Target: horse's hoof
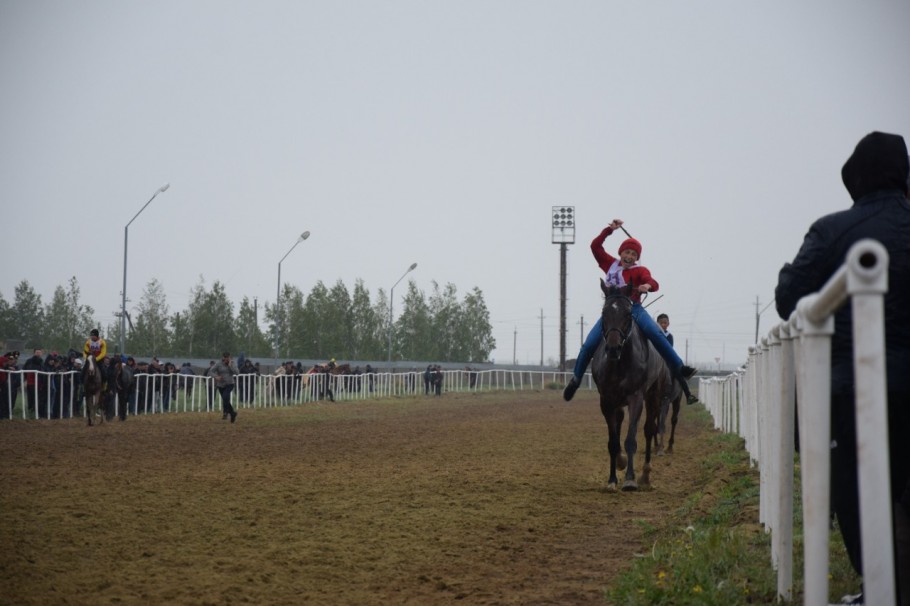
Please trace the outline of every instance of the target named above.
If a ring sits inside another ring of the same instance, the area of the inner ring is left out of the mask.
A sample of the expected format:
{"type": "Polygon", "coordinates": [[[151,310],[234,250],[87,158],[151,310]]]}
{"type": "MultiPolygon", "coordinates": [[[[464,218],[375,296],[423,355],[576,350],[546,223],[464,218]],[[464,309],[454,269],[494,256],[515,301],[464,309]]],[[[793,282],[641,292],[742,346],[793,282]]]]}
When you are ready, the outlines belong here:
{"type": "Polygon", "coordinates": [[[606,491],[609,492],[616,492],[617,490],[617,483],[613,482],[607,484],[606,491]]]}
{"type": "Polygon", "coordinates": [[[626,492],[630,491],[634,491],[638,490],[638,483],[633,480],[628,480],[624,482],[622,490],[626,492]]]}

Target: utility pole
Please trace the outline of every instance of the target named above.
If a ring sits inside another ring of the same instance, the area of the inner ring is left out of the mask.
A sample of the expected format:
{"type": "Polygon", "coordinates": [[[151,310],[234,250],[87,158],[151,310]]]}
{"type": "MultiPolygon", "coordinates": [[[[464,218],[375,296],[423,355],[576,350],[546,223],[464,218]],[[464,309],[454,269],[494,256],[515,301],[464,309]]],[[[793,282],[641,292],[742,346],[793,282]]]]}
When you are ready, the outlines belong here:
{"type": "Polygon", "coordinates": [[[759,305],[759,298],[756,294],[755,303],[755,337],[753,343],[758,344],[759,322],[760,318],[759,305]]]}
{"type": "Polygon", "coordinates": [[[517,365],[517,327],[515,325],[513,335],[513,365],[517,365]]]}
{"type": "Polygon", "coordinates": [[[544,326],[543,321],[544,319],[543,310],[541,307],[540,314],[540,366],[542,367],[544,364],[544,326]]]}
{"type": "Polygon", "coordinates": [[[759,298],[756,294],[755,309],[756,307],[755,326],[755,338],[754,343],[758,345],[759,339],[759,327],[760,315],[766,311],[775,301],[774,297],[763,309],[759,310],[759,298]]]}

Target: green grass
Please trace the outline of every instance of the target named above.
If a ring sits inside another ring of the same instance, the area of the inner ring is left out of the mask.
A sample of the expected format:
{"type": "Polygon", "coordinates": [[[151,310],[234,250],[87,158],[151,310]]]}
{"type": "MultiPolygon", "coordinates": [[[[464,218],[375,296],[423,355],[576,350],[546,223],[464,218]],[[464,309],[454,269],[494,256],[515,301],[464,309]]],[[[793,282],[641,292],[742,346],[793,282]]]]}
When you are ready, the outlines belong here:
{"type": "MultiPolygon", "coordinates": [[[[777,604],[777,574],[770,562],[771,537],[758,522],[759,494],[759,477],[757,469],[751,467],[742,440],[734,435],[714,433],[705,446],[706,458],[703,463],[701,477],[697,478],[698,489],[685,505],[671,515],[662,527],[646,528],[646,537],[652,545],[651,550],[637,559],[628,572],[606,591],[608,603],[620,605],[674,605],[729,606],[739,604],[777,604]]],[[[849,565],[839,533],[835,530],[831,533],[829,593],[832,602],[837,602],[840,596],[858,591],[860,580],[849,565]]],[[[794,504],[794,574],[793,603],[802,603],[802,526],[800,500],[797,493],[794,504]]],[[[710,417],[701,406],[689,409],[700,422],[710,423],[710,417]]],[[[799,484],[797,465],[795,488],[798,493],[799,484]]]]}

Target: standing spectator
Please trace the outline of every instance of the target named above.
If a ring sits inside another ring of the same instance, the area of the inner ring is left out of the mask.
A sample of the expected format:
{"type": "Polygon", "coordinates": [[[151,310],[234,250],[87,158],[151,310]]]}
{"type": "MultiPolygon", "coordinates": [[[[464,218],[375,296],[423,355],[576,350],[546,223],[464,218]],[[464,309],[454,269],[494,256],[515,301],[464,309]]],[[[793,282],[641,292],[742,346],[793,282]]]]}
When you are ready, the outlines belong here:
{"type": "Polygon", "coordinates": [[[22,379],[21,375],[18,371],[20,370],[19,363],[20,352],[16,350],[7,354],[8,362],[7,368],[11,373],[8,378],[9,383],[8,385],[9,403],[10,417],[14,414],[22,379]]]}
{"type": "Polygon", "coordinates": [[[433,382],[435,389],[435,395],[440,397],[442,390],[443,380],[444,376],[440,365],[435,365],[435,372],[433,378],[433,382]]]}
{"type": "Polygon", "coordinates": [[[293,378],[293,396],[294,401],[300,401],[303,395],[302,391],[304,370],[302,362],[297,362],[296,366],[291,363],[289,369],[289,373],[293,378]]]}
{"type": "MultiPolygon", "coordinates": [[[[874,132],[862,138],[841,170],[842,180],[854,202],[849,209],[824,216],[812,224],[793,262],[783,265],[775,293],[777,311],[782,319],[788,319],[802,297],[819,290],[844,262],[849,248],[860,239],[873,238],[882,243],[889,253],[888,290],[884,299],[886,368],[889,436],[881,436],[882,441],[889,444],[891,497],[895,535],[895,575],[898,587],[898,604],[910,606],[910,439],[910,372],[910,314],[906,312],[910,299],[910,257],[908,251],[910,228],[910,203],[908,199],[910,161],[904,139],[897,135],[874,132]]],[[[831,501],[851,564],[860,576],[863,570],[860,530],[851,307],[845,304],[836,314],[831,356],[831,501]]]]}
{"type": "Polygon", "coordinates": [[[240,374],[237,380],[237,388],[239,391],[239,399],[241,403],[248,403],[252,404],[254,398],[256,381],[259,374],[258,368],[253,364],[251,360],[247,359],[241,365],[238,361],[238,367],[240,374]]]}
{"type": "Polygon", "coordinates": [[[429,395],[430,391],[430,387],[433,379],[433,365],[428,365],[423,375],[424,382],[425,388],[425,395],[429,395]]]}
{"type": "Polygon", "coordinates": [[[10,396],[9,389],[11,383],[9,369],[13,361],[11,352],[8,352],[0,357],[0,419],[7,419],[11,418],[10,396]]]}
{"type": "Polygon", "coordinates": [[[167,362],[163,366],[161,381],[162,407],[163,412],[169,412],[169,407],[171,400],[176,401],[177,375],[177,370],[174,364],[167,362]]]}
{"type": "Polygon", "coordinates": [[[152,357],[148,370],[149,378],[150,382],[149,389],[152,396],[152,408],[154,412],[160,412],[164,411],[162,396],[163,391],[164,369],[157,357],[152,357]]]}
{"type": "Polygon", "coordinates": [[[130,388],[128,394],[128,402],[123,405],[128,406],[129,414],[133,415],[137,415],[137,385],[138,381],[136,377],[138,370],[136,362],[132,356],[128,356],[126,359],[126,366],[129,370],[130,375],[132,379],[130,388]]]}
{"type": "Polygon", "coordinates": [[[25,373],[26,385],[26,397],[28,410],[30,415],[37,413],[37,419],[47,415],[41,415],[42,409],[46,411],[47,393],[47,377],[43,372],[45,368],[42,349],[38,348],[33,350],[33,356],[26,360],[23,366],[23,370],[28,371],[25,373]]]}
{"type": "Polygon", "coordinates": [[[657,316],[656,321],[662,332],[665,337],[673,347],[674,343],[674,339],[672,333],[670,333],[668,329],[670,322],[668,315],[666,313],[662,313],[657,316]]]}
{"type": "Polygon", "coordinates": [[[365,372],[368,378],[368,385],[369,391],[371,394],[374,390],[374,375],[375,371],[368,363],[365,368],[365,372]]]}
{"type": "MultiPolygon", "coordinates": [[[[214,410],[214,395],[216,391],[215,380],[214,382],[215,373],[214,369],[216,364],[214,360],[210,361],[209,366],[205,373],[205,377],[209,377],[213,380],[207,382],[206,392],[207,394],[207,411],[210,412],[214,410]]],[[[223,419],[228,418],[224,414],[223,419]]]]}
{"type": "Polygon", "coordinates": [[[185,393],[185,397],[187,400],[191,400],[194,386],[194,379],[189,378],[195,376],[194,370],[189,362],[184,362],[181,367],[179,373],[181,376],[181,382],[185,393]]]}
{"type": "Polygon", "coordinates": [[[237,412],[231,404],[231,392],[233,391],[235,384],[234,376],[238,374],[237,368],[233,365],[230,353],[224,352],[221,362],[214,366],[213,372],[214,380],[221,395],[223,407],[223,419],[229,415],[231,423],[235,422],[237,416],[237,412]]]}
{"type": "Polygon", "coordinates": [[[471,367],[467,365],[466,369],[468,372],[469,382],[469,386],[472,390],[475,388],[477,379],[477,371],[471,367]]]}

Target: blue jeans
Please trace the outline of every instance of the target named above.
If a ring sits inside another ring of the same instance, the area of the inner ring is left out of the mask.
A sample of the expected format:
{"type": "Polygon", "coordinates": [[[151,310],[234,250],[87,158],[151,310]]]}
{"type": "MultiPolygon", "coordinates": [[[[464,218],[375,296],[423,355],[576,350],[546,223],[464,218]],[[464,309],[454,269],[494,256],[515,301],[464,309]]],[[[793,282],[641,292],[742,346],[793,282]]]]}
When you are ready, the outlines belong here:
{"type": "MultiPolygon", "coordinates": [[[[641,304],[634,303],[632,307],[632,316],[639,328],[655,347],[670,369],[671,375],[675,375],[682,366],[683,362],[651,316],[646,312],[641,304]]],[[[588,335],[579,353],[573,372],[574,376],[580,381],[584,374],[602,338],[602,319],[598,318],[588,335]]]]}

